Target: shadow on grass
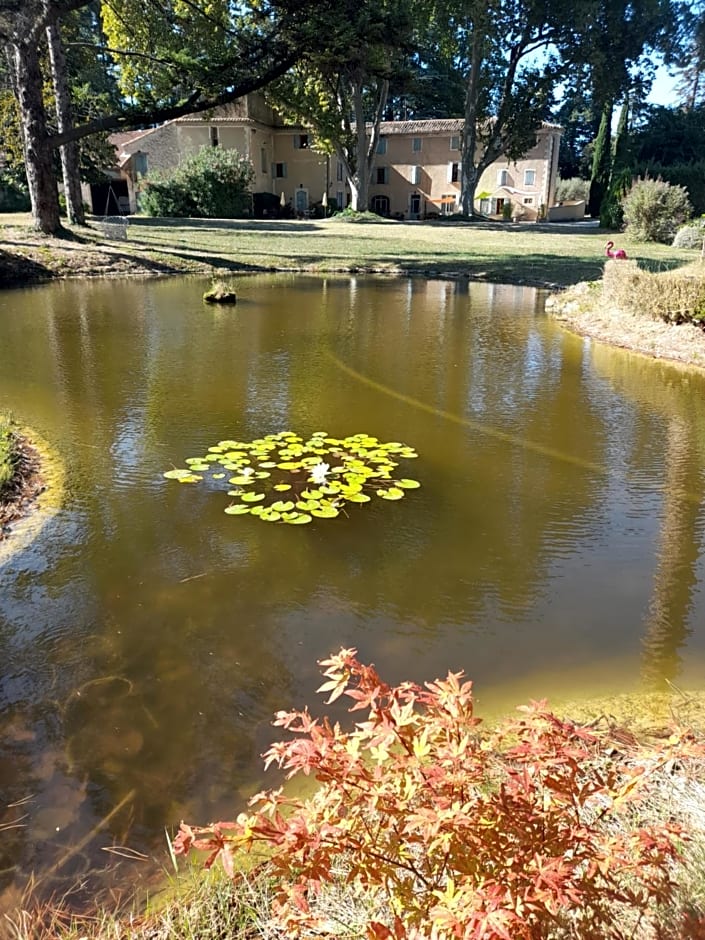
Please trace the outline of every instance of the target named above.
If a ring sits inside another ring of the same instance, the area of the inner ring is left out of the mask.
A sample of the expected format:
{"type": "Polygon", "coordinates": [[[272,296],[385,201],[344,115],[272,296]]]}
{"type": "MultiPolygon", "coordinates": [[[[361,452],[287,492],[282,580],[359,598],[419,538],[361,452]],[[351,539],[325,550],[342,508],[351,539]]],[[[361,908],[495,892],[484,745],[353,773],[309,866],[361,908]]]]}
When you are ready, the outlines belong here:
{"type": "Polygon", "coordinates": [[[40,263],[17,254],[0,250],[0,287],[17,287],[30,283],[50,279],[55,276],[51,269],[40,263]]]}

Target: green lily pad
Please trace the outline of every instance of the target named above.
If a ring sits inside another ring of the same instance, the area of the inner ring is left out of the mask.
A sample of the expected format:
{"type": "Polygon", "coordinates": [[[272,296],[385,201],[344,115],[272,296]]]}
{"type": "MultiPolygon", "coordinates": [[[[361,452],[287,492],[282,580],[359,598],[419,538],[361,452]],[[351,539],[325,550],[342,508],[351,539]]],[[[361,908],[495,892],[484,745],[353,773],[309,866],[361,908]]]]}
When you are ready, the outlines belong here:
{"type": "Polygon", "coordinates": [[[312,516],[323,518],[334,518],[339,515],[339,511],[334,506],[322,506],[319,508],[310,510],[312,516]]]}
{"type": "Polygon", "coordinates": [[[259,502],[265,499],[265,494],[248,492],[241,495],[242,502],[259,502]]]}
{"type": "Polygon", "coordinates": [[[415,489],[420,487],[421,485],[418,481],[411,479],[404,478],[396,481],[397,487],[405,489],[415,489]]]}
{"type": "Polygon", "coordinates": [[[404,494],[403,490],[393,487],[386,490],[377,490],[377,495],[384,499],[391,500],[398,500],[403,498],[404,494]]]}
{"type": "Polygon", "coordinates": [[[266,507],[259,505],[255,505],[250,509],[250,514],[254,516],[260,516],[266,507]]]}
{"type": "Polygon", "coordinates": [[[342,493],[341,494],[346,500],[350,502],[361,503],[369,502],[371,497],[363,493],[352,493],[348,494],[342,493]]]}
{"type": "Polygon", "coordinates": [[[225,478],[226,474],[221,472],[222,473],[214,473],[211,477],[215,480],[219,480],[225,478]]]}
{"type": "Polygon", "coordinates": [[[228,480],[229,483],[235,485],[246,485],[251,484],[255,482],[254,475],[241,475],[239,476],[234,476],[228,480]]]}
{"type": "Polygon", "coordinates": [[[297,509],[307,511],[309,511],[315,508],[318,508],[319,504],[318,501],[312,500],[300,500],[295,503],[297,509]]]}
{"type": "Polygon", "coordinates": [[[299,514],[290,513],[285,520],[287,522],[290,524],[304,524],[308,523],[312,521],[312,516],[306,513],[297,513],[299,514]]]}
{"type": "Polygon", "coordinates": [[[173,469],[163,473],[163,477],[170,479],[174,479],[178,480],[184,477],[187,477],[191,475],[191,470],[179,469],[173,469]]]}
{"type": "Polygon", "coordinates": [[[273,522],[280,521],[282,517],[279,512],[271,508],[264,508],[260,514],[260,518],[265,521],[273,522]]]}
{"type": "Polygon", "coordinates": [[[275,484],[273,487],[274,490],[281,492],[287,491],[291,489],[293,485],[286,483],[282,483],[280,484],[275,484]]]}
{"type": "Polygon", "coordinates": [[[251,512],[251,508],[249,506],[241,505],[233,505],[225,508],[224,512],[227,514],[238,515],[248,514],[251,512]]]}
{"type": "Polygon", "coordinates": [[[190,475],[179,477],[178,480],[179,483],[194,483],[202,481],[203,477],[198,475],[192,474],[194,475],[188,474],[190,475]]]}
{"type": "Polygon", "coordinates": [[[271,509],[281,513],[290,511],[294,509],[294,502],[290,501],[286,501],[278,500],[271,504],[271,509]]]}
{"type": "Polygon", "coordinates": [[[301,462],[288,461],[284,461],[276,465],[279,469],[288,470],[296,470],[301,469],[301,462]]]}
{"type": "Polygon", "coordinates": [[[267,469],[275,468],[277,466],[276,462],[267,460],[269,461],[264,461],[260,463],[260,467],[267,469]]]}

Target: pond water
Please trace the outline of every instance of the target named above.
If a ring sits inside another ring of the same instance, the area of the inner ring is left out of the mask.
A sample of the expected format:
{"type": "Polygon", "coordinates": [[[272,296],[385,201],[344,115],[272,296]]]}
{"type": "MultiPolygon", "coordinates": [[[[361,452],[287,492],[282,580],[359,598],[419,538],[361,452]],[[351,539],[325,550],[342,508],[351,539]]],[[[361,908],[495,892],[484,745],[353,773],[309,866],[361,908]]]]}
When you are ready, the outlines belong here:
{"type": "Polygon", "coordinates": [[[36,871],[39,894],[74,887],[78,903],[113,885],[146,883],[166,858],[164,828],[236,814],[262,782],[260,754],[276,736],[268,721],[277,709],[307,705],[319,710],[317,660],[342,646],[353,646],[390,681],[431,679],[462,668],[475,681],[480,713],[547,696],[552,699],[642,689],[669,680],[681,687],[702,685],[705,645],[703,562],[705,467],[705,382],[704,377],[568,335],[543,315],[543,296],[530,288],[439,281],[259,276],[239,280],[236,308],[204,306],[204,280],[65,283],[0,294],[0,406],[47,438],[66,464],[64,504],[32,543],[0,558],[0,906],[11,909],[29,872],[36,871]],[[420,455],[402,470],[423,484],[401,501],[352,506],[347,517],[287,527],[224,514],[227,494],[163,479],[163,472],[225,438],[248,440],[284,430],[341,437],[361,432],[414,446],[420,455]],[[121,846],[144,853],[147,861],[121,858],[121,846]]]}

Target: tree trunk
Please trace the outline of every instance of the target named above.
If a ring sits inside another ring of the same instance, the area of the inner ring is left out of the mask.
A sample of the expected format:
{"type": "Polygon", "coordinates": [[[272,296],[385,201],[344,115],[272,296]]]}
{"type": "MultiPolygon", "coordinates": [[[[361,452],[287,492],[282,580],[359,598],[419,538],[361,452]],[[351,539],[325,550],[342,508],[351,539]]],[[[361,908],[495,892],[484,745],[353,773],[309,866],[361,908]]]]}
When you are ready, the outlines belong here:
{"type": "Polygon", "coordinates": [[[12,45],[16,86],[21,119],[26,170],[35,228],[46,234],[54,234],[61,229],[57,186],[52,161],[53,151],[48,138],[46,116],[42,94],[42,79],[36,42],[30,40],[12,45]]]}
{"type": "MultiPolygon", "coordinates": [[[[58,132],[63,133],[71,129],[73,125],[72,105],[67,78],[66,63],[62,45],[59,24],[48,25],[46,30],[53,83],[55,94],[58,132]]],[[[86,225],[81,191],[79,157],[79,145],[74,141],[60,146],[60,154],[68,220],[71,224],[86,225]]]]}
{"type": "Polygon", "coordinates": [[[475,193],[480,174],[476,162],[478,110],[480,86],[480,74],[483,57],[484,36],[477,23],[474,23],[471,51],[471,59],[466,91],[464,123],[461,152],[461,174],[460,207],[461,213],[468,217],[473,217],[475,193]]]}

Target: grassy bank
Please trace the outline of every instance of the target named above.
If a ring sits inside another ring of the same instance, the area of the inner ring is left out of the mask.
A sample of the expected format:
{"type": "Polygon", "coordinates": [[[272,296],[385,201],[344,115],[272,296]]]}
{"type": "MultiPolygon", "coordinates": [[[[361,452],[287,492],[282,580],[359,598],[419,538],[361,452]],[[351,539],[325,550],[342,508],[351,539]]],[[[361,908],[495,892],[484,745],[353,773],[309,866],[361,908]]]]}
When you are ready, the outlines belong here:
{"type": "MultiPolygon", "coordinates": [[[[466,277],[477,280],[555,287],[562,287],[602,277],[606,234],[592,225],[437,222],[354,222],[338,220],[187,220],[130,218],[125,241],[111,240],[100,232],[97,222],[85,229],[73,229],[63,238],[47,238],[32,231],[29,215],[0,215],[0,284],[20,284],[54,277],[191,273],[216,274],[253,271],[366,272],[433,277],[466,277]]],[[[654,244],[636,244],[622,238],[619,243],[648,270],[673,270],[696,260],[699,251],[654,244]]]]}
{"type": "Polygon", "coordinates": [[[14,477],[18,456],[16,449],[16,438],[9,421],[0,415],[0,500],[9,487],[14,477]]]}

